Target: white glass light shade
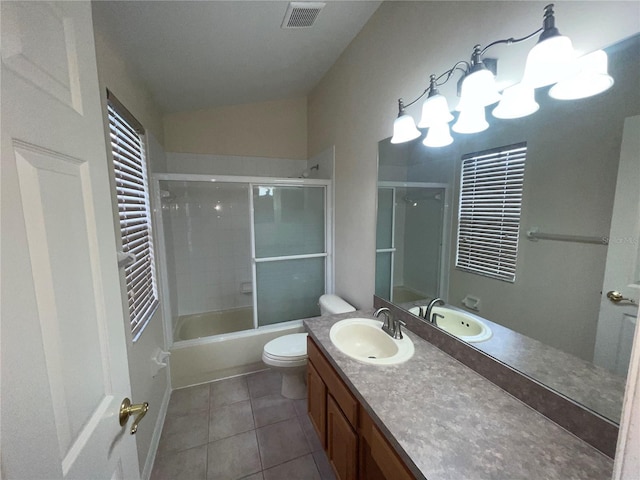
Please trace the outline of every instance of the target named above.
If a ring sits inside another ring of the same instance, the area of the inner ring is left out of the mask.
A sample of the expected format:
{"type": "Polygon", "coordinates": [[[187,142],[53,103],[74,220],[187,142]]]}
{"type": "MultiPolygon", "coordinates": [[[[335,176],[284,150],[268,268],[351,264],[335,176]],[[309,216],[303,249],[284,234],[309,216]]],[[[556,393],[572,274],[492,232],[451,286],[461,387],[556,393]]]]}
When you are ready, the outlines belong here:
{"type": "Polygon", "coordinates": [[[568,100],[586,98],[603,92],[610,88],[614,83],[614,79],[608,75],[608,61],[607,54],[602,50],[598,50],[577,59],[575,63],[575,74],[559,82],[550,89],[549,94],[552,98],[564,100],[568,100]]]}
{"type": "Polygon", "coordinates": [[[539,105],[535,100],[534,89],[528,86],[521,84],[515,84],[505,89],[502,95],[502,99],[496,108],[493,109],[492,113],[494,117],[504,119],[511,119],[520,118],[531,114],[535,112],[539,109],[539,105]]]}
{"type": "Polygon", "coordinates": [[[567,36],[556,35],[539,42],[531,49],[528,55],[523,76],[522,83],[534,88],[538,88],[555,83],[563,79],[570,73],[570,69],[575,58],[575,54],[572,45],[571,41],[567,36]]]}
{"type": "Polygon", "coordinates": [[[443,147],[449,145],[454,141],[450,133],[448,122],[444,122],[439,124],[435,124],[429,127],[428,133],[423,141],[423,144],[428,147],[443,147]]]}
{"type": "Polygon", "coordinates": [[[394,120],[393,136],[390,141],[393,144],[395,144],[407,142],[419,137],[421,133],[416,127],[413,117],[405,113],[397,117],[395,121],[394,120]]]}
{"type": "Polygon", "coordinates": [[[481,69],[466,76],[463,81],[461,89],[461,98],[456,110],[461,111],[469,105],[479,105],[483,107],[497,102],[502,98],[497,89],[494,75],[487,69],[481,69]]]}
{"type": "Polygon", "coordinates": [[[436,124],[447,123],[454,119],[453,115],[450,113],[446,97],[440,94],[436,94],[426,99],[427,100],[423,103],[422,112],[422,116],[418,126],[421,128],[429,128],[436,124]]]}
{"type": "Polygon", "coordinates": [[[477,133],[485,130],[490,126],[486,120],[484,107],[475,105],[471,105],[465,107],[460,113],[457,121],[452,128],[456,133],[467,134],[477,133]]]}

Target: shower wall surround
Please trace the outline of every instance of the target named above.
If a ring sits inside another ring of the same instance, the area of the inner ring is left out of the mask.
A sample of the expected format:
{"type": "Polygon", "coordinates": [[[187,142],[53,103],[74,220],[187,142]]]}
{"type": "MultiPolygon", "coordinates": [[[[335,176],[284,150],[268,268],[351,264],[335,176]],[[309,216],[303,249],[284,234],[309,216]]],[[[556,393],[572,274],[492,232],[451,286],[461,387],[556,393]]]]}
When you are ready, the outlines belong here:
{"type": "Polygon", "coordinates": [[[165,220],[165,229],[170,229],[170,236],[173,248],[167,250],[168,260],[175,268],[175,284],[178,316],[252,306],[251,285],[250,215],[247,185],[218,183],[214,188],[208,183],[190,182],[189,186],[178,186],[179,182],[170,182],[169,192],[172,197],[163,198],[163,216],[165,220]]]}
{"type": "Polygon", "coordinates": [[[202,154],[167,152],[167,173],[209,174],[218,175],[232,175],[241,176],[295,178],[299,177],[308,166],[308,161],[302,160],[276,158],[202,154]]]}

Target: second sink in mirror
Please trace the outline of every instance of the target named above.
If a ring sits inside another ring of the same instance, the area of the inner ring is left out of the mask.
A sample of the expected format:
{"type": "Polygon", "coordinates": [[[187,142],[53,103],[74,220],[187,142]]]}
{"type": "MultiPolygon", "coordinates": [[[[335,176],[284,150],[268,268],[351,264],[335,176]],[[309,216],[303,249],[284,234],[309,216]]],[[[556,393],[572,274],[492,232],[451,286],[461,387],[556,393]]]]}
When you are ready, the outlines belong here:
{"type": "MultiPolygon", "coordinates": [[[[474,343],[485,341],[492,337],[492,332],[489,326],[478,317],[469,313],[456,309],[436,306],[431,309],[432,318],[435,318],[435,325],[447,332],[467,342],[474,343]]],[[[427,305],[412,307],[409,312],[420,317],[421,313],[426,311],[427,305]]]]}

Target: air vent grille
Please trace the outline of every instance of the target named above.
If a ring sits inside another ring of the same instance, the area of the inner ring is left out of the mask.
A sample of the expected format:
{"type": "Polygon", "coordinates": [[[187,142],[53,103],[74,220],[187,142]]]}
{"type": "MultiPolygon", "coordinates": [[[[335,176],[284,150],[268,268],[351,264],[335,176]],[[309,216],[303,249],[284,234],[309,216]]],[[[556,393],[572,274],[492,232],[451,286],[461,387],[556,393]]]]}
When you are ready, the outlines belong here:
{"type": "Polygon", "coordinates": [[[282,24],[280,28],[307,28],[313,25],[321,10],[327,3],[321,2],[290,2],[282,24]]]}

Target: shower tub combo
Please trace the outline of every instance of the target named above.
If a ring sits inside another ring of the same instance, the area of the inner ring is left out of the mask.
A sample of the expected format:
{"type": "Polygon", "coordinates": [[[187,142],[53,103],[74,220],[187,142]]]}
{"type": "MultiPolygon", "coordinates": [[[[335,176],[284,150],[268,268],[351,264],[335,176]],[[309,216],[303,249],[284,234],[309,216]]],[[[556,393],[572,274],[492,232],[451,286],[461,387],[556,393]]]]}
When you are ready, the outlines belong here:
{"type": "Polygon", "coordinates": [[[181,174],[154,174],[153,179],[156,206],[154,210],[159,250],[162,259],[159,263],[166,337],[171,339],[171,371],[173,388],[185,386],[265,368],[260,358],[264,344],[280,335],[303,331],[301,319],[319,315],[318,298],[332,287],[331,223],[328,214],[331,210],[331,181],[301,178],[291,179],[181,174]]]}

